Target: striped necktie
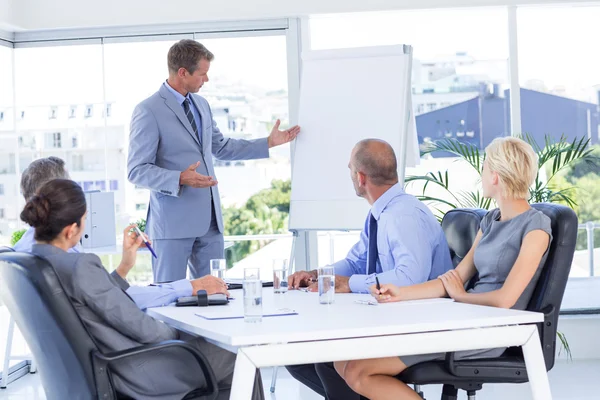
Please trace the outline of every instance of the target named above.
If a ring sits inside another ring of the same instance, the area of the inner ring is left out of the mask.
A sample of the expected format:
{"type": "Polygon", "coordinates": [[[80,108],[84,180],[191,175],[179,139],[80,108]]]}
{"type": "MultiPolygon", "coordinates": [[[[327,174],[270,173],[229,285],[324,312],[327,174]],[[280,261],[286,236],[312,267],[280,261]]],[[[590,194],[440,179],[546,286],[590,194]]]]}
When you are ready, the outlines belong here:
{"type": "Polygon", "coordinates": [[[198,133],[198,129],[195,121],[194,116],[191,110],[190,102],[189,98],[186,98],[183,103],[183,107],[186,115],[191,125],[193,130],[197,137],[201,145],[201,139],[198,133]]]}

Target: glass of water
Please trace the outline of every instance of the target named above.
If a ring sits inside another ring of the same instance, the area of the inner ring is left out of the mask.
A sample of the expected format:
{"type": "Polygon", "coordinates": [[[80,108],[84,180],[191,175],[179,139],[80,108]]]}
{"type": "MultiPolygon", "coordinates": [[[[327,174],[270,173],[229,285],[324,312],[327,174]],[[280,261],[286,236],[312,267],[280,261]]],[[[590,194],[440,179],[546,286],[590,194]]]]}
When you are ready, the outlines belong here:
{"type": "Polygon", "coordinates": [[[226,278],[225,277],[226,267],[226,260],[224,259],[211,259],[210,262],[211,274],[215,277],[222,279],[226,278]]]}
{"type": "Polygon", "coordinates": [[[244,302],[244,318],[245,322],[253,323],[262,322],[262,284],[260,278],[260,268],[245,268],[244,271],[243,290],[244,302]]]}
{"type": "Polygon", "coordinates": [[[288,288],[288,278],[287,259],[281,259],[273,261],[273,285],[274,293],[283,293],[287,292],[288,288]]]}
{"type": "Polygon", "coordinates": [[[320,304],[334,304],[335,282],[335,273],[333,264],[328,266],[320,267],[318,270],[318,284],[319,300],[320,304]]]}

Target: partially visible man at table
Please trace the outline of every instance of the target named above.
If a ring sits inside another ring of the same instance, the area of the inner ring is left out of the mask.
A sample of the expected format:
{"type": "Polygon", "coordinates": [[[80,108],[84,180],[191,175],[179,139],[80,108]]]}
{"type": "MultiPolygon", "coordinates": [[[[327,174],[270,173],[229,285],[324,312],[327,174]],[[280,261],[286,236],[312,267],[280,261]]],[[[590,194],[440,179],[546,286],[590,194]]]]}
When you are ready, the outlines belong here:
{"type": "MultiPolygon", "coordinates": [[[[168,283],[149,286],[131,286],[127,281],[127,275],[135,265],[122,262],[111,274],[112,277],[141,310],[153,307],[163,306],[175,302],[178,297],[190,296],[200,290],[205,290],[208,294],[221,293],[227,293],[227,286],[223,280],[209,275],[193,280],[184,279],[168,283]]],[[[27,203],[45,183],[57,179],[70,179],[63,160],[57,157],[52,156],[35,160],[23,172],[21,180],[21,191],[27,203]]],[[[14,247],[14,251],[30,253],[36,242],[34,236],[35,229],[30,226],[14,247]]],[[[66,252],[73,253],[82,253],[85,252],[78,241],[66,252]]]]}
{"type": "MultiPolygon", "coordinates": [[[[413,196],[405,192],[398,180],[396,156],[391,146],[385,141],[374,139],[366,139],[359,142],[353,149],[348,166],[356,194],[368,201],[371,207],[358,243],[351,249],[346,258],[335,263],[335,291],[342,293],[369,293],[369,287],[376,283],[376,279],[382,284],[394,284],[398,286],[406,286],[425,282],[445,273],[453,267],[447,242],[439,223],[427,206],[413,196]]],[[[336,373],[332,363],[290,366],[286,367],[294,377],[327,399],[351,400],[358,397],[336,373]]],[[[318,291],[317,270],[297,272],[289,277],[288,283],[290,288],[307,287],[309,291],[318,291]]]]}

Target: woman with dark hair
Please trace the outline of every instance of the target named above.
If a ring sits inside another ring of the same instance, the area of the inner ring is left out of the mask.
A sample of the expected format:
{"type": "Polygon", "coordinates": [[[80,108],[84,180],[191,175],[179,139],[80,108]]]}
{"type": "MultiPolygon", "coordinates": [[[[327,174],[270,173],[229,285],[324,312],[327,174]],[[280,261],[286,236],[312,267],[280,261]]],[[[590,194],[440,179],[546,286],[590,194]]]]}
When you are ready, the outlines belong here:
{"type": "MultiPolygon", "coordinates": [[[[84,230],[86,207],[85,195],[80,187],[71,180],[57,179],[44,184],[34,196],[29,199],[21,214],[21,219],[35,229],[36,244],[32,247],[32,253],[46,259],[54,268],[76,311],[102,352],[112,352],[173,339],[185,339],[184,334],[153,318],[141,311],[103,266],[98,256],[87,253],[67,253],[68,249],[78,242],[84,230]]],[[[121,393],[136,399],[181,399],[189,392],[204,385],[204,377],[195,359],[185,350],[172,348],[125,359],[111,366],[115,388],[121,393]]],[[[219,399],[228,399],[236,355],[206,342],[203,338],[192,338],[188,336],[189,342],[204,354],[214,371],[221,389],[219,399]]],[[[135,262],[137,249],[143,245],[143,239],[130,231],[133,225],[129,225],[124,232],[122,261],[118,268],[130,269],[135,262]]],[[[264,399],[262,385],[258,374],[252,399],[264,399]]]]}

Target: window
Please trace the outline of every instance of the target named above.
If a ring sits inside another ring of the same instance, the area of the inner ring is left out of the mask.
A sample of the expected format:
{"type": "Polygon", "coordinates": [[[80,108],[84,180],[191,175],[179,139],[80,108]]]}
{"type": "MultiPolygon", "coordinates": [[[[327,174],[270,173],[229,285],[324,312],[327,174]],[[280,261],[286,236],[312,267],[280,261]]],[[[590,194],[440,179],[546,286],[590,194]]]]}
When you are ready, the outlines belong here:
{"type": "Polygon", "coordinates": [[[5,217],[5,212],[4,208],[0,208],[0,219],[4,219],[5,217]]]}
{"type": "MultiPolygon", "coordinates": [[[[415,110],[418,139],[422,146],[439,139],[450,138],[475,145],[482,149],[494,138],[507,132],[503,117],[480,121],[479,107],[483,104],[481,114],[487,116],[489,111],[504,110],[506,98],[495,101],[487,100],[489,96],[481,90],[480,83],[499,85],[500,94],[504,97],[504,90],[509,87],[508,68],[508,16],[506,7],[487,7],[483,8],[440,9],[372,12],[338,15],[333,14],[310,17],[310,44],[314,50],[336,48],[404,44],[413,45],[412,86],[412,103],[415,110]]],[[[406,175],[422,176],[429,172],[448,171],[451,191],[456,194],[479,186],[477,174],[469,174],[469,170],[447,154],[425,155],[417,167],[407,168],[406,175]]],[[[422,193],[423,184],[412,183],[407,186],[407,191],[414,194],[422,193]]],[[[444,193],[428,192],[432,195],[444,197],[444,193]]],[[[336,253],[345,251],[341,246],[336,246],[336,253]]],[[[453,200],[451,195],[447,195],[449,201],[453,200]]],[[[429,184],[427,190],[433,190],[429,184]]]]}
{"type": "Polygon", "coordinates": [[[118,191],[119,186],[118,181],[119,180],[111,180],[110,183],[110,190],[113,191],[118,191]]]}
{"type": "Polygon", "coordinates": [[[49,119],[57,119],[58,107],[51,107],[50,110],[49,115],[49,119]]]}
{"type": "Polygon", "coordinates": [[[71,105],[69,111],[69,118],[71,119],[76,117],[77,107],[76,105],[71,105]]]}
{"type": "Polygon", "coordinates": [[[60,148],[62,147],[61,134],[60,132],[56,132],[52,134],[53,138],[53,143],[52,147],[56,148],[60,148]]]}
{"type": "Polygon", "coordinates": [[[83,171],[84,167],[83,166],[83,155],[81,154],[72,154],[71,159],[71,164],[70,169],[73,171],[83,171]]]}
{"type": "Polygon", "coordinates": [[[4,191],[4,184],[0,184],[0,195],[4,195],[5,194],[4,191]]]}
{"type": "Polygon", "coordinates": [[[93,110],[94,106],[92,105],[86,105],[84,117],[87,118],[91,118],[93,115],[93,110]]]}
{"type": "MultiPolygon", "coordinates": [[[[583,38],[597,36],[596,22],[600,17],[600,5],[580,6],[554,6],[519,7],[517,12],[518,30],[519,70],[521,105],[521,130],[533,136],[541,146],[544,142],[544,136],[548,133],[554,142],[564,135],[570,141],[577,139],[589,140],[596,155],[600,155],[600,116],[598,110],[600,87],[600,56],[597,51],[592,51],[583,38]]],[[[600,244],[600,170],[578,165],[560,174],[553,182],[557,189],[576,188],[568,193],[578,203],[574,208],[578,215],[580,227],[576,250],[569,276],[582,277],[600,274],[600,263],[598,259],[600,244]],[[588,248],[588,235],[593,236],[595,249],[588,248]],[[589,251],[595,251],[594,265],[590,264],[589,251]]]]}
{"type": "Polygon", "coordinates": [[[134,206],[136,207],[136,211],[143,211],[147,210],[147,204],[145,203],[138,203],[134,206]]]}

